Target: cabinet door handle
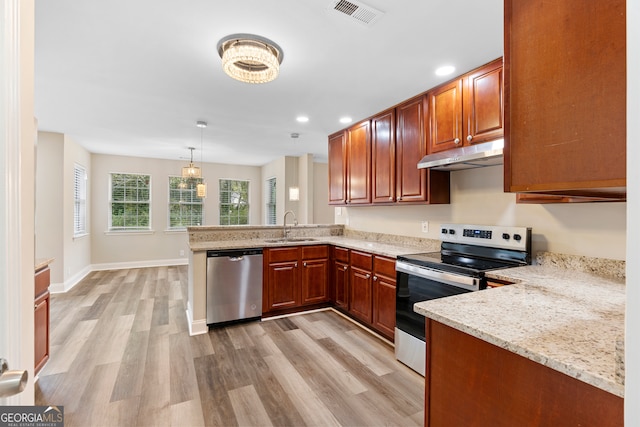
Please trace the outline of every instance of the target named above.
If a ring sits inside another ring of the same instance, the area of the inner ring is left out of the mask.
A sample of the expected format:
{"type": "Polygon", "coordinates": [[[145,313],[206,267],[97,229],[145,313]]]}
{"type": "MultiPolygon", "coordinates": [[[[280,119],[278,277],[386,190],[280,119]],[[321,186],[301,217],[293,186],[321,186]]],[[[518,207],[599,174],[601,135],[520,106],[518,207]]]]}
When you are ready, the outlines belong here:
{"type": "Polygon", "coordinates": [[[397,199],[398,201],[402,201],[402,197],[398,197],[397,199]]]}
{"type": "Polygon", "coordinates": [[[344,267],[343,265],[343,270],[345,270],[346,271],[348,267],[345,265],[344,267]]]}
{"type": "Polygon", "coordinates": [[[366,276],[365,276],[367,279],[371,277],[371,275],[370,274],[366,274],[366,276]]]}
{"type": "Polygon", "coordinates": [[[294,265],[294,267],[296,267],[297,269],[298,265],[298,264],[297,261],[294,265]]]}
{"type": "Polygon", "coordinates": [[[303,265],[305,267],[307,267],[307,262],[304,262],[303,265]]]}
{"type": "Polygon", "coordinates": [[[44,300],[38,304],[34,304],[34,310],[36,310],[41,306],[46,303],[46,300],[44,300]]]}
{"type": "Polygon", "coordinates": [[[393,197],[389,197],[389,200],[392,201],[393,201],[393,197]]]}
{"type": "Polygon", "coordinates": [[[374,275],[373,277],[373,281],[377,281],[378,280],[377,276],[374,275]]]}
{"type": "Polygon", "coordinates": [[[473,137],[472,135],[468,135],[467,137],[467,141],[471,142],[473,138],[473,137]]]}
{"type": "Polygon", "coordinates": [[[454,142],[457,146],[460,142],[460,139],[459,138],[455,138],[454,142]]]}

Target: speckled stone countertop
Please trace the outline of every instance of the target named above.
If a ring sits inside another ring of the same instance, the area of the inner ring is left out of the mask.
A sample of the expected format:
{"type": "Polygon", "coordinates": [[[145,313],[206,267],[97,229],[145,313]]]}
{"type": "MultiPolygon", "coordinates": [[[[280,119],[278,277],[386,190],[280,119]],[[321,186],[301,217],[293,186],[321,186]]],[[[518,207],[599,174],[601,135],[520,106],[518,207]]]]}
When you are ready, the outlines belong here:
{"type": "Polygon", "coordinates": [[[290,239],[308,238],[313,240],[301,241],[294,240],[273,242],[274,239],[281,239],[283,231],[283,226],[259,226],[219,227],[189,227],[189,243],[191,251],[259,248],[286,246],[328,244],[367,252],[394,258],[399,255],[421,252],[440,251],[440,240],[426,239],[367,232],[353,231],[345,228],[341,225],[305,225],[291,227],[290,239]]]}
{"type": "Polygon", "coordinates": [[[414,309],[418,313],[609,392],[624,398],[624,343],[625,281],[617,277],[606,277],[579,269],[562,268],[549,260],[557,258],[538,259],[549,264],[498,270],[487,273],[489,277],[510,281],[516,284],[446,298],[416,303],[414,309]]]}

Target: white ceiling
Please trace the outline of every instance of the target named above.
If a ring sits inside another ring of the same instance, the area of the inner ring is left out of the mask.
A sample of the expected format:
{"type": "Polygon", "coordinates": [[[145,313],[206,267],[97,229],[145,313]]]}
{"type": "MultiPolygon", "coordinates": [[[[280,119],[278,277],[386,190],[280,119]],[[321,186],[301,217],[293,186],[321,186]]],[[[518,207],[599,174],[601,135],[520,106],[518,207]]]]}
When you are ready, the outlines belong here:
{"type": "Polygon", "coordinates": [[[196,146],[195,159],[200,160],[201,132],[195,125],[197,119],[209,122],[203,133],[203,161],[260,166],[285,155],[297,156],[311,152],[318,161],[327,161],[327,135],[346,127],[337,120],[345,114],[358,121],[451,78],[435,76],[434,69],[447,63],[456,66],[456,76],[503,55],[503,0],[367,0],[363,3],[385,13],[369,27],[332,10],[333,0],[36,0],[35,108],[40,130],[65,133],[91,152],[168,159],[183,159],[189,156],[188,146],[196,146]],[[285,51],[280,76],[274,81],[259,86],[237,82],[223,73],[216,47],[219,39],[234,33],[252,33],[271,39],[285,51]],[[303,113],[311,119],[303,125],[294,119],[303,113]],[[297,140],[290,137],[292,131],[301,134],[297,140]]]}

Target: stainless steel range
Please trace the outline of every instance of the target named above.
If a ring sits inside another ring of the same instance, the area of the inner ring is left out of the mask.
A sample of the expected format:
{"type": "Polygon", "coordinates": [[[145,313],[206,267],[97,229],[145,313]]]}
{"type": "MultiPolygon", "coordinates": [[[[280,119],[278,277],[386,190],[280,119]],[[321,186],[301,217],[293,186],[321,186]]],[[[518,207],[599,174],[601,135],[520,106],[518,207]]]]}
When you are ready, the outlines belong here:
{"type": "Polygon", "coordinates": [[[531,228],[457,224],[442,224],[440,232],[441,252],[412,254],[397,257],[396,266],[397,281],[396,302],[395,354],[397,359],[424,376],[425,370],[425,318],[413,311],[414,304],[418,302],[486,289],[485,272],[494,270],[531,264],[531,228]]]}

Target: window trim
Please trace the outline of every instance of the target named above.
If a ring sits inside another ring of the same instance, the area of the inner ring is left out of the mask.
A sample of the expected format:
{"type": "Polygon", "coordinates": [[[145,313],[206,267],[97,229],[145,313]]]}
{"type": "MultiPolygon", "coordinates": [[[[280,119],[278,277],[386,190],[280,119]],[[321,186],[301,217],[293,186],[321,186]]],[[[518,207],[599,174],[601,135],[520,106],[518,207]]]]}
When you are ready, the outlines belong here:
{"type": "Polygon", "coordinates": [[[218,223],[219,225],[224,226],[245,225],[246,224],[222,224],[222,217],[220,213],[222,202],[222,192],[220,189],[221,182],[225,181],[246,182],[247,184],[247,197],[246,204],[247,210],[246,225],[251,225],[250,224],[251,220],[250,208],[251,204],[249,203],[251,195],[251,180],[247,179],[229,178],[218,178],[218,216],[219,214],[218,223]]]}
{"type": "Polygon", "coordinates": [[[152,176],[150,173],[120,172],[110,172],[108,183],[109,187],[108,192],[108,221],[106,234],[116,234],[139,233],[147,234],[148,233],[153,233],[152,222],[152,176]],[[148,204],[149,208],[149,222],[148,227],[113,227],[112,207],[113,201],[113,175],[135,175],[148,177],[148,200],[141,202],[129,202],[131,203],[148,204]]]}
{"type": "Polygon", "coordinates": [[[74,201],[73,220],[73,238],[79,238],[88,235],[87,226],[87,186],[88,176],[85,167],[77,163],[74,163],[74,182],[73,197],[74,201]],[[81,229],[76,227],[79,222],[83,225],[81,229]],[[79,182],[83,185],[78,186],[79,182]],[[83,176],[79,179],[79,175],[83,176]],[[79,198],[79,193],[82,193],[79,198]]]}
{"type": "MultiPolygon", "coordinates": [[[[167,227],[165,231],[170,232],[184,231],[190,226],[204,225],[205,217],[205,206],[204,199],[196,197],[196,188],[190,189],[193,193],[192,199],[200,200],[197,202],[186,202],[187,204],[192,205],[201,205],[201,213],[200,224],[193,224],[185,226],[171,226],[171,209],[172,205],[179,203],[172,203],[171,198],[171,178],[183,178],[178,175],[169,175],[167,183],[168,199],[167,208],[167,227]]],[[[196,178],[197,183],[204,183],[204,178],[196,178]]]]}

